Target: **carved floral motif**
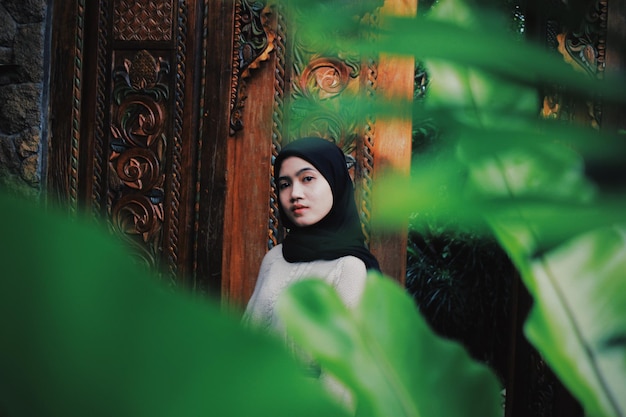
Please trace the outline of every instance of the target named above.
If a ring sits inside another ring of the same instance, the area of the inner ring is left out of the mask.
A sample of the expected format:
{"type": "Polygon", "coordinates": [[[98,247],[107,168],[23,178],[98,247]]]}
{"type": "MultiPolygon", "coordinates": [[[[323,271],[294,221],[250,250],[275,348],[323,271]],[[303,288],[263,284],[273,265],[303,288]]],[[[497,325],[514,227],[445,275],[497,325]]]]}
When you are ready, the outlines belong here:
{"type": "MultiPolygon", "coordinates": [[[[554,35],[558,52],[562,55],[564,60],[576,70],[584,73],[591,77],[601,79],[604,75],[608,4],[608,0],[596,0],[590,5],[592,6],[577,30],[562,31],[554,35]]],[[[590,99],[583,102],[568,97],[566,93],[557,88],[544,97],[541,115],[545,118],[573,121],[579,122],[594,128],[599,128],[601,121],[601,102],[596,99],[590,99]]],[[[552,22],[554,27],[558,22],[552,22]]]]}
{"type": "Polygon", "coordinates": [[[338,59],[330,58],[318,58],[311,61],[306,67],[300,77],[300,87],[303,94],[310,97],[315,96],[320,99],[326,99],[336,96],[349,86],[350,78],[355,76],[347,64],[338,59]]]}
{"type": "Polygon", "coordinates": [[[382,1],[346,2],[339,3],[328,0],[322,0],[312,5],[318,14],[340,8],[341,12],[354,17],[355,26],[330,29],[324,33],[316,32],[314,36],[303,36],[297,31],[306,25],[310,10],[294,5],[293,12],[296,29],[291,38],[294,46],[291,54],[292,76],[290,91],[291,106],[284,111],[288,116],[288,131],[283,139],[283,143],[299,137],[314,135],[325,138],[337,144],[344,152],[350,173],[356,185],[356,198],[366,239],[369,242],[370,196],[373,167],[373,145],[376,121],[355,112],[353,107],[346,104],[348,99],[362,93],[369,97],[375,96],[377,71],[375,62],[368,62],[364,57],[349,51],[339,50],[334,40],[349,36],[358,36],[359,21],[375,25],[377,9],[382,5],[382,1]]]}
{"type": "Polygon", "coordinates": [[[173,23],[173,9],[171,0],[155,0],[141,2],[125,0],[116,0],[114,6],[114,18],[113,33],[116,39],[127,41],[132,40],[140,41],[147,40],[158,41],[167,40],[171,40],[171,35],[173,23]]]}
{"type": "Polygon", "coordinates": [[[231,99],[230,133],[233,134],[243,128],[242,114],[246,96],[246,78],[250,76],[251,70],[259,67],[262,62],[268,60],[270,52],[274,49],[275,32],[271,28],[272,5],[268,5],[265,1],[238,0],[236,5],[235,40],[235,53],[231,99]]]}
{"type": "Polygon", "coordinates": [[[604,69],[605,42],[607,18],[607,0],[598,0],[592,4],[593,7],[587,15],[578,30],[561,33],[557,36],[559,52],[563,55],[564,59],[575,68],[585,72],[594,77],[600,75],[604,69]]]}
{"type": "Polygon", "coordinates": [[[125,59],[122,66],[113,73],[113,92],[114,104],[112,109],[110,153],[109,158],[110,171],[111,215],[113,224],[126,236],[139,236],[142,241],[136,242],[141,252],[151,252],[143,258],[151,265],[156,263],[155,254],[159,251],[164,213],[164,161],[166,146],[166,113],[164,107],[170,91],[164,81],[169,73],[169,66],[162,60],[157,61],[148,51],[138,51],[132,59],[125,59]]]}

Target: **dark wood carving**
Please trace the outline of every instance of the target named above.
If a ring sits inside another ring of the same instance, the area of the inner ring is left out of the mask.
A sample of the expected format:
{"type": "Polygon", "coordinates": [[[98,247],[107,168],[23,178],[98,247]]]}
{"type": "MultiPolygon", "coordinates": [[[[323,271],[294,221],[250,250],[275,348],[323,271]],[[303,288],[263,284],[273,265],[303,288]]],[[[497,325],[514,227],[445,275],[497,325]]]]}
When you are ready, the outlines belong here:
{"type": "Polygon", "coordinates": [[[591,10],[587,14],[581,26],[576,30],[560,33],[557,37],[559,44],[559,50],[566,60],[579,69],[586,72],[591,76],[596,77],[601,77],[604,71],[605,57],[608,3],[608,0],[598,0],[592,4],[591,10]]]}
{"type": "MultiPolygon", "coordinates": [[[[323,137],[336,143],[344,150],[356,188],[356,198],[366,239],[369,243],[370,235],[372,178],[374,168],[374,154],[375,122],[374,118],[357,114],[350,108],[341,103],[341,99],[357,96],[375,98],[377,88],[377,64],[375,59],[368,59],[346,51],[339,51],[333,45],[333,39],[339,37],[342,29],[338,28],[335,33],[326,33],[323,41],[311,45],[299,35],[297,29],[291,34],[292,46],[290,56],[292,73],[289,98],[293,104],[285,112],[288,118],[285,141],[289,141],[295,138],[312,135],[323,137]]],[[[353,8],[355,19],[367,20],[373,24],[376,19],[377,10],[363,10],[361,6],[355,3],[344,7],[353,8]]],[[[307,11],[294,6],[292,13],[296,26],[307,20],[307,11]]]]}
{"type": "Polygon", "coordinates": [[[82,98],[83,73],[85,33],[84,23],[85,19],[85,0],[79,0],[77,3],[76,37],[75,42],[74,56],[75,56],[72,88],[72,124],[70,148],[70,168],[69,175],[68,204],[71,211],[75,214],[78,208],[79,196],[79,145],[81,138],[80,126],[82,98]]]}
{"type": "MultiPolygon", "coordinates": [[[[562,55],[564,60],[577,70],[585,73],[591,77],[602,79],[604,75],[605,65],[608,7],[608,0],[596,0],[590,3],[590,9],[577,28],[566,28],[557,18],[549,20],[546,25],[548,45],[555,49],[562,55]]],[[[601,98],[593,97],[585,101],[572,98],[558,85],[544,97],[542,115],[545,118],[571,121],[587,125],[597,129],[601,126],[602,113],[601,98]]]]}
{"type": "Polygon", "coordinates": [[[129,0],[115,0],[114,5],[114,13],[113,32],[115,40],[130,41],[145,41],[149,40],[156,41],[166,41],[172,39],[173,17],[173,2],[170,0],[155,0],[140,2],[129,0]]]}
{"type": "Polygon", "coordinates": [[[285,15],[284,5],[277,5],[275,9],[276,15],[276,27],[274,44],[276,57],[276,63],[274,75],[274,96],[272,116],[272,124],[271,169],[270,176],[271,180],[270,189],[268,225],[268,241],[267,250],[273,248],[283,238],[278,216],[278,202],[277,189],[274,180],[273,163],[280,149],[283,140],[284,124],[283,116],[285,111],[285,97],[287,85],[287,73],[286,68],[287,56],[285,42],[288,30],[288,24],[285,15]]]}
{"type": "Polygon", "coordinates": [[[98,16],[97,52],[96,65],[96,99],[94,120],[95,122],[95,128],[93,140],[93,158],[92,189],[91,193],[92,211],[96,217],[102,215],[103,196],[105,188],[105,180],[108,151],[106,150],[106,146],[109,130],[107,124],[110,119],[108,111],[109,107],[106,92],[108,89],[108,82],[109,78],[107,48],[109,44],[109,27],[108,23],[109,19],[109,0],[101,0],[99,5],[98,16]]]}
{"type": "MultiPolygon", "coordinates": [[[[360,174],[357,178],[358,181],[356,189],[356,201],[360,211],[363,230],[367,244],[371,242],[371,228],[372,210],[371,203],[373,186],[374,164],[374,146],[376,134],[376,122],[375,117],[371,115],[367,115],[363,121],[362,132],[362,144],[357,150],[356,154],[358,163],[357,169],[360,174]]],[[[375,99],[377,95],[378,85],[378,62],[376,58],[371,56],[363,58],[364,71],[363,96],[369,99],[375,99]]],[[[363,17],[363,22],[368,25],[375,26],[378,18],[378,9],[372,12],[366,13],[363,17]]]]}
{"type": "Polygon", "coordinates": [[[268,7],[265,1],[236,0],[234,59],[232,80],[231,111],[230,121],[231,129],[231,135],[243,128],[242,117],[241,113],[246,99],[246,79],[250,74],[251,70],[258,67],[262,61],[267,60],[269,54],[273,49],[274,34],[269,23],[272,7],[268,7]]]}
{"type": "Polygon", "coordinates": [[[174,54],[176,65],[176,72],[174,80],[174,93],[172,115],[173,126],[169,167],[171,171],[168,179],[169,199],[168,203],[169,219],[167,241],[163,248],[163,254],[170,276],[176,278],[178,274],[181,230],[180,224],[184,206],[182,208],[183,178],[191,176],[191,172],[183,170],[183,130],[185,111],[187,72],[187,50],[188,12],[187,1],[179,1],[177,9],[177,25],[174,54]]]}
{"type": "MultiPolygon", "coordinates": [[[[338,144],[346,154],[353,154],[357,146],[358,126],[356,115],[340,103],[338,99],[347,90],[357,94],[359,90],[359,78],[361,65],[360,58],[349,53],[341,54],[330,46],[325,50],[318,50],[319,45],[311,45],[301,38],[296,29],[293,34],[293,51],[291,55],[293,70],[290,99],[294,103],[289,110],[289,122],[288,141],[300,137],[314,135],[326,138],[338,144]]],[[[294,13],[296,24],[308,18],[296,6],[294,13]]]]}
{"type": "Polygon", "coordinates": [[[112,221],[123,236],[131,236],[139,239],[128,239],[136,247],[149,268],[156,269],[158,265],[158,255],[161,249],[164,213],[165,157],[169,139],[166,133],[166,105],[171,92],[166,81],[170,71],[169,64],[162,59],[156,59],[147,50],[138,51],[131,59],[124,59],[122,65],[113,73],[113,99],[111,129],[109,194],[108,203],[112,221]]]}
{"type": "MultiPolygon", "coordinates": [[[[373,184],[374,162],[375,119],[369,115],[364,122],[362,145],[357,152],[357,160],[361,163],[358,167],[360,173],[356,196],[356,200],[361,214],[361,220],[366,241],[369,245],[370,240],[371,220],[371,201],[373,184]]],[[[365,89],[367,98],[375,96],[377,84],[377,65],[375,60],[371,59],[367,61],[365,89]]]]}

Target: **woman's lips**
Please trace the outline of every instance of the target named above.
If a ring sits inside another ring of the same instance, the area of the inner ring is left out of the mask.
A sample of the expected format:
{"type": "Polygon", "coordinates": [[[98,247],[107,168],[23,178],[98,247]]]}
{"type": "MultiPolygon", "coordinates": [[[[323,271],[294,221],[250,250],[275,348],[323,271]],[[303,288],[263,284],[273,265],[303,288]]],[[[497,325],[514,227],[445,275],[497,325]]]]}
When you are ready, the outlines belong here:
{"type": "Polygon", "coordinates": [[[307,207],[303,205],[296,205],[292,206],[291,210],[295,215],[299,215],[303,214],[307,207]]]}

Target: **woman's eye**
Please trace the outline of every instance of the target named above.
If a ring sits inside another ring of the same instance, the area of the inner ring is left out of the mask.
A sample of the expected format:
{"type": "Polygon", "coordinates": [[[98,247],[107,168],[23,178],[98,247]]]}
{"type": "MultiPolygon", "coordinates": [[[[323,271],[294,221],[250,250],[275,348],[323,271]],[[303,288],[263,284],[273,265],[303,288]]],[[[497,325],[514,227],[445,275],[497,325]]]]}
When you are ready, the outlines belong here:
{"type": "Polygon", "coordinates": [[[280,190],[287,188],[289,185],[289,183],[288,182],[282,182],[278,184],[279,191],[280,190]]]}
{"type": "Polygon", "coordinates": [[[309,182],[313,180],[315,178],[312,176],[307,176],[303,178],[303,182],[309,182]]]}

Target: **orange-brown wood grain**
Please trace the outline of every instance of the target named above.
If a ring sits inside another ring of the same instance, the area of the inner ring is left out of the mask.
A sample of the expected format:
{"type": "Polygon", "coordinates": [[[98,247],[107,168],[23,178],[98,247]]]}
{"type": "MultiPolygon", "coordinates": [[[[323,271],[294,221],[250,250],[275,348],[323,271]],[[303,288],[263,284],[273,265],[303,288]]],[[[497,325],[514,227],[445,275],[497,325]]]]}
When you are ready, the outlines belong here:
{"type": "MultiPolygon", "coordinates": [[[[374,144],[374,178],[373,191],[374,195],[386,192],[377,187],[376,179],[389,170],[408,175],[410,171],[412,126],[409,112],[392,119],[382,119],[376,122],[376,134],[374,144]]],[[[376,213],[376,207],[372,206],[372,237],[370,245],[373,252],[380,261],[382,272],[400,282],[404,284],[406,268],[406,250],[408,230],[393,232],[382,231],[377,224],[376,213]]],[[[410,101],[413,95],[415,66],[413,57],[403,57],[383,55],[379,59],[378,72],[378,87],[380,95],[387,99],[391,98],[410,101]]],[[[412,16],[417,12],[417,0],[386,0],[381,14],[412,16]]]]}
{"type": "Polygon", "coordinates": [[[252,72],[249,78],[245,80],[247,87],[247,96],[242,118],[244,128],[229,138],[227,155],[227,190],[225,208],[224,246],[222,268],[222,296],[225,301],[235,306],[243,307],[251,296],[262,259],[268,249],[268,218],[270,186],[272,133],[272,112],[274,92],[273,55],[269,55],[271,59],[252,72]]]}

